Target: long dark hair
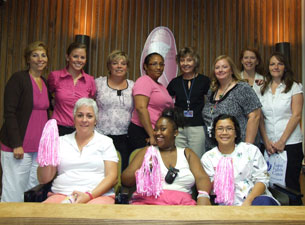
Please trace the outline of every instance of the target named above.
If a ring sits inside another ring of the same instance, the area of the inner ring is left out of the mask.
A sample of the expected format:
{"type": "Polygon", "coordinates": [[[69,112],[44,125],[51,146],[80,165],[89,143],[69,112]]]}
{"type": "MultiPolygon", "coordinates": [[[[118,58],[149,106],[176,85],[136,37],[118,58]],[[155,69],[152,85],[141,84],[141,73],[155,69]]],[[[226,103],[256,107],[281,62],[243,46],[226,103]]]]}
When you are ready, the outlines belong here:
{"type": "Polygon", "coordinates": [[[241,132],[239,124],[237,120],[234,116],[226,114],[221,114],[215,118],[213,122],[213,125],[211,133],[212,133],[212,137],[211,139],[213,143],[213,144],[217,145],[218,143],[215,137],[215,131],[217,122],[220,120],[230,119],[233,122],[236,136],[235,140],[235,144],[237,144],[241,142],[241,132]]]}
{"type": "Polygon", "coordinates": [[[269,70],[269,66],[271,58],[274,57],[279,61],[284,64],[285,68],[284,73],[281,80],[283,81],[286,86],[283,92],[284,93],[286,93],[290,91],[293,84],[293,82],[297,82],[293,79],[294,74],[287,60],[283,54],[279,52],[274,52],[269,58],[266,64],[266,70],[265,81],[261,89],[261,93],[263,96],[265,92],[271,83],[272,81],[272,77],[269,70]]]}

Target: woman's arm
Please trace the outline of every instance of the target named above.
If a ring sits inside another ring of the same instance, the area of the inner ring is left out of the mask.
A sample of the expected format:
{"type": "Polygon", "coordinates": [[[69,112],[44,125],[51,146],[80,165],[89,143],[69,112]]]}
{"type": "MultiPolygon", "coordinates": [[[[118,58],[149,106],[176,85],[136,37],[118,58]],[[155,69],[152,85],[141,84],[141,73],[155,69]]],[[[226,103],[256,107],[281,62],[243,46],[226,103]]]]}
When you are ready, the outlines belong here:
{"type": "Polygon", "coordinates": [[[37,170],[37,174],[38,180],[40,184],[45,184],[49,182],[54,179],[55,176],[57,171],[57,168],[53,166],[49,166],[41,167],[39,166],[37,170]]]}
{"type": "MultiPolygon", "coordinates": [[[[105,168],[105,176],[103,180],[98,184],[98,186],[91,191],[91,194],[93,198],[99,197],[108,191],[117,183],[117,179],[118,169],[117,162],[109,161],[105,160],[104,162],[105,168]]],[[[77,195],[77,197],[75,203],[84,203],[88,202],[91,198],[92,197],[88,194],[83,192],[78,191],[74,191],[71,195],[77,195]]]]}
{"type": "Polygon", "coordinates": [[[247,123],[246,132],[245,142],[251,143],[253,144],[255,140],[256,135],[257,135],[259,123],[260,118],[261,110],[262,109],[258,108],[248,114],[248,119],[247,123]]]}
{"type": "MultiPolygon", "coordinates": [[[[192,173],[195,178],[196,186],[197,190],[204,191],[208,193],[209,195],[211,188],[212,185],[208,176],[204,170],[201,164],[200,160],[196,154],[190,149],[186,148],[185,151],[187,159],[189,163],[190,169],[192,173]]],[[[201,197],[197,199],[197,205],[210,205],[210,199],[206,197],[201,197]]]]}
{"type": "Polygon", "coordinates": [[[148,110],[148,105],[150,98],[146,96],[142,95],[136,95],[135,97],[134,95],[135,108],[139,116],[140,121],[143,126],[145,130],[149,136],[150,145],[156,145],[156,143],[155,139],[153,135],[153,128],[151,123],[150,116],[148,110]]]}
{"type": "Polygon", "coordinates": [[[250,206],[252,205],[252,201],[258,196],[262,195],[265,191],[266,187],[264,183],[260,182],[257,182],[254,186],[249,194],[243,203],[242,206],[250,206]]]}
{"type": "Polygon", "coordinates": [[[136,181],[135,174],[136,170],[138,170],[141,166],[143,162],[144,156],[148,147],[146,147],[144,148],[138,152],[134,158],[128,166],[123,172],[121,176],[121,181],[124,186],[131,187],[136,185],[136,181]]]}
{"type": "Polygon", "coordinates": [[[272,148],[272,143],[269,139],[267,135],[267,133],[265,127],[264,116],[262,112],[260,119],[260,125],[259,123],[260,133],[262,138],[266,149],[269,154],[271,154],[275,153],[275,151],[273,147],[272,148]]]}
{"type": "Polygon", "coordinates": [[[298,124],[299,124],[302,117],[303,99],[303,93],[298,93],[300,94],[293,95],[292,98],[291,105],[292,115],[289,120],[285,129],[282,135],[278,141],[271,145],[278,151],[281,152],[283,151],[286,144],[286,142],[292,133],[295,129],[298,124]]]}

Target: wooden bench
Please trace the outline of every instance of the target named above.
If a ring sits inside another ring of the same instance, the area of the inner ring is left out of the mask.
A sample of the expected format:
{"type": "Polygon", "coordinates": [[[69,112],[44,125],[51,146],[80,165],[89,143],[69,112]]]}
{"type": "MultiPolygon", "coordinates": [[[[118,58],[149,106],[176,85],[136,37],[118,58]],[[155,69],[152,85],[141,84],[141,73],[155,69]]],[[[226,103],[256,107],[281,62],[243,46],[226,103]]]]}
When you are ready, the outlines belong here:
{"type": "Polygon", "coordinates": [[[245,224],[249,225],[258,224],[262,225],[265,224],[291,224],[289,225],[305,224],[305,206],[262,206],[242,207],[210,206],[146,206],[124,205],[97,205],[75,204],[52,204],[30,203],[0,203],[0,224],[12,225],[35,224],[53,225],[58,224],[64,225],[71,224],[76,225],[80,224],[85,225],[96,224],[161,224],[165,225],[180,224],[211,224],[215,225],[226,224],[245,224]]]}

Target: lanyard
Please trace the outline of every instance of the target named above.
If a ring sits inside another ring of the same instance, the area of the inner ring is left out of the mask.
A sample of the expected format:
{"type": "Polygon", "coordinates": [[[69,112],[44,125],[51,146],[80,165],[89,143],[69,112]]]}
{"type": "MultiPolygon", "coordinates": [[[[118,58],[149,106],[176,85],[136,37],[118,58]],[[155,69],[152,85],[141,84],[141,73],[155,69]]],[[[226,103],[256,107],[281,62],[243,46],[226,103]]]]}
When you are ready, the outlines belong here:
{"type": "Polygon", "coordinates": [[[190,90],[188,95],[185,87],[183,77],[182,80],[182,84],[185,94],[185,95],[187,99],[187,110],[190,110],[190,98],[193,86],[195,82],[196,77],[195,77],[191,85],[190,90]]]}

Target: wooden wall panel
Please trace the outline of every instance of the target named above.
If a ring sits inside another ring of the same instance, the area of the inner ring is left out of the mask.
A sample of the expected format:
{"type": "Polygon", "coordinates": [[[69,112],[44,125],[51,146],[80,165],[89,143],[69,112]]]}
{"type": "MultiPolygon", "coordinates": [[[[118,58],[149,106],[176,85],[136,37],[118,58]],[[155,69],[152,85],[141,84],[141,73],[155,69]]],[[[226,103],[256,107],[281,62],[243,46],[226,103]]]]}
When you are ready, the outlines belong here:
{"type": "Polygon", "coordinates": [[[43,40],[49,47],[49,64],[47,74],[51,71],[65,67],[65,54],[67,46],[73,41],[75,34],[85,34],[91,36],[89,52],[89,73],[96,77],[107,75],[106,60],[109,53],[115,49],[121,49],[128,53],[130,59],[129,78],[135,80],[139,75],[141,51],[150,32],[157,26],[166,26],[171,29],[176,39],[176,44],[178,49],[188,46],[193,46],[197,48],[201,58],[200,73],[209,74],[211,67],[216,57],[221,54],[228,54],[237,62],[241,49],[248,46],[257,48],[266,60],[271,53],[275,43],[285,41],[291,43],[291,55],[292,67],[296,75],[296,79],[301,80],[302,58],[302,38],[301,34],[302,0],[42,0],[7,0],[0,8],[0,125],[2,124],[3,108],[3,93],[5,85],[12,73],[25,68],[23,54],[25,46],[30,42],[37,40],[43,40]]]}

